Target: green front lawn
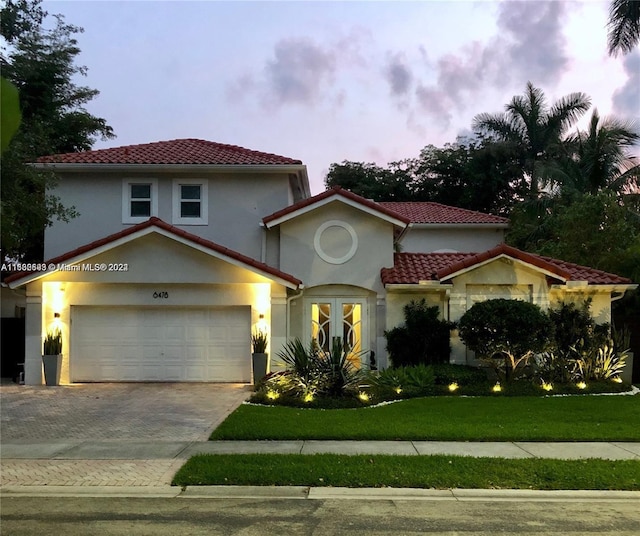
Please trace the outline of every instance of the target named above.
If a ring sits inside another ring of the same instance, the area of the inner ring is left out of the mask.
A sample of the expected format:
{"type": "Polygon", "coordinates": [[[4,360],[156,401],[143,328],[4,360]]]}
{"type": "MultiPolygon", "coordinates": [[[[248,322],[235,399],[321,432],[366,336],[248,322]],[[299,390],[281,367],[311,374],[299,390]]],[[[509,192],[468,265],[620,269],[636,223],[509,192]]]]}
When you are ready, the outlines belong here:
{"type": "Polygon", "coordinates": [[[640,461],[579,460],[567,461],[544,459],[510,459],[445,456],[392,456],[388,455],[354,456],[324,454],[305,455],[254,454],[250,455],[199,455],[192,458],[181,468],[174,478],[173,485],[240,485],[283,486],[396,487],[431,488],[540,489],[591,489],[640,490],[640,461]]]}
{"type": "Polygon", "coordinates": [[[537,397],[432,397],[406,400],[383,406],[352,409],[339,409],[329,410],[243,405],[228,417],[211,435],[211,439],[238,440],[287,440],[310,439],[345,440],[440,440],[463,441],[640,441],[640,395],[632,396],[582,396],[541,398],[537,397]]]}

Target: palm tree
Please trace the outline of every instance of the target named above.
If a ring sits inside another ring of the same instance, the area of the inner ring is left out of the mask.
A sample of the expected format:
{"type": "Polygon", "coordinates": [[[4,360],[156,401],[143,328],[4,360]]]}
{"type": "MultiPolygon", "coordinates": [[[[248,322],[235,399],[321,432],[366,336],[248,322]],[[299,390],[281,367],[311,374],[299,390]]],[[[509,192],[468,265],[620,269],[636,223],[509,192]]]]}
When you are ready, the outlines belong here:
{"type": "Polygon", "coordinates": [[[604,189],[619,193],[632,191],[640,179],[640,166],[636,162],[636,158],[627,150],[640,141],[640,134],[633,125],[610,117],[601,118],[596,108],[592,114],[587,130],[577,132],[566,140],[568,149],[572,152],[572,157],[567,163],[567,175],[563,183],[565,190],[594,194],[604,189]]]}
{"type": "Polygon", "coordinates": [[[631,52],[640,39],[640,1],[636,0],[612,0],[609,8],[608,33],[608,49],[609,55],[616,56],[620,51],[624,54],[631,52]]]}
{"type": "Polygon", "coordinates": [[[487,134],[499,140],[519,146],[523,152],[525,163],[524,170],[525,180],[529,181],[530,197],[534,199],[538,198],[541,188],[550,177],[554,167],[550,162],[550,154],[557,150],[563,137],[569,129],[590,107],[590,99],[585,93],[572,93],[562,98],[552,105],[548,106],[544,92],[528,81],[524,95],[516,95],[505,107],[505,112],[500,114],[481,113],[473,118],[473,128],[480,134],[487,134]]]}

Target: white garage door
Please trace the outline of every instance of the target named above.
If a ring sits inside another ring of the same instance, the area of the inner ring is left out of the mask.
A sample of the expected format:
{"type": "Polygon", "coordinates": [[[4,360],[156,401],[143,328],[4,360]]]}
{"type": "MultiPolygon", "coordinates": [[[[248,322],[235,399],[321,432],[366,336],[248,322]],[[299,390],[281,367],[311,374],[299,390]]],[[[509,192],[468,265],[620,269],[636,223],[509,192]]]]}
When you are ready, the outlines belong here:
{"type": "Polygon", "coordinates": [[[107,381],[172,381],[251,382],[250,332],[250,307],[240,307],[201,309],[93,307],[73,306],[72,310],[70,374],[72,382],[107,381]]]}

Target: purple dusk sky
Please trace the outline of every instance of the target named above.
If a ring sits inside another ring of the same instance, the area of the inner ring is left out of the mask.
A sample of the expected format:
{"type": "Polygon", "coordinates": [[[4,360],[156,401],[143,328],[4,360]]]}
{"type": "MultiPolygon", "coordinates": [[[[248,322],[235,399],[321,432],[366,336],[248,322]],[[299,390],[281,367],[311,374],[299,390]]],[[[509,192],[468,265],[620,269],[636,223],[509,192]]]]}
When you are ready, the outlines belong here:
{"type": "Polygon", "coordinates": [[[528,80],[542,88],[550,101],[574,91],[586,92],[602,116],[612,114],[627,120],[640,119],[640,51],[615,58],[607,57],[606,28],[608,1],[523,1],[304,2],[130,1],[44,1],[46,11],[63,14],[67,22],[86,29],[78,38],[82,52],[78,62],[88,68],[88,76],[78,82],[101,91],[87,109],[108,121],[118,138],[94,145],[98,148],[190,137],[228,143],[300,159],[307,165],[313,193],[320,193],[329,164],[346,160],[384,163],[416,156],[425,145],[441,146],[470,131],[473,116],[482,112],[500,112],[513,95],[522,93],[528,80]]]}

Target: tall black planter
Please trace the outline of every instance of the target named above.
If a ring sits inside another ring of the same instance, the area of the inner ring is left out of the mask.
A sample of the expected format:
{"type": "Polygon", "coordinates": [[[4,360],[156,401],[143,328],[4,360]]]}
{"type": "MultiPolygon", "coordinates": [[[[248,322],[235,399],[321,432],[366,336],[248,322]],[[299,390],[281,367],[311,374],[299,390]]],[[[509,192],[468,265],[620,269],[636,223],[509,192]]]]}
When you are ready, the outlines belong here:
{"type": "Polygon", "coordinates": [[[253,379],[254,385],[258,383],[267,373],[267,369],[268,353],[252,353],[253,379]]]}
{"type": "Polygon", "coordinates": [[[60,382],[61,368],[62,354],[56,355],[43,355],[42,357],[44,368],[45,382],[47,386],[57,386],[60,382]]]}

